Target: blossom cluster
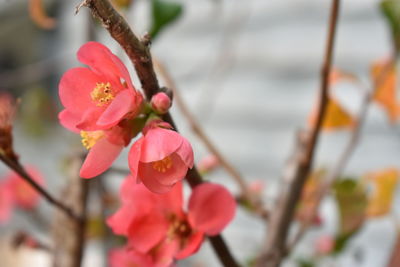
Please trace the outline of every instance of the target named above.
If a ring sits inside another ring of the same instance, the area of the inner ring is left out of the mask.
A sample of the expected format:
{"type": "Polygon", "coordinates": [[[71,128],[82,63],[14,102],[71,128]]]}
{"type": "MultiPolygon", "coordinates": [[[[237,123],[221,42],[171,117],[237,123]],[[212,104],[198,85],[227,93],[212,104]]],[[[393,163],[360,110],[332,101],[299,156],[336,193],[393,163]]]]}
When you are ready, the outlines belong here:
{"type": "MultiPolygon", "coordinates": [[[[11,216],[14,206],[25,210],[30,210],[34,209],[37,205],[40,199],[39,193],[35,190],[15,172],[9,172],[0,181],[0,224],[8,222],[11,216]]],[[[34,179],[34,181],[41,185],[44,185],[44,180],[39,172],[36,168],[29,166],[27,169],[28,174],[34,179]]]]}
{"type": "Polygon", "coordinates": [[[89,66],[69,69],[62,77],[59,86],[59,94],[64,110],[59,113],[60,123],[66,128],[81,135],[83,145],[89,151],[80,171],[81,178],[90,178],[100,175],[110,167],[123,149],[129,145],[132,139],[136,139],[129,151],[128,162],[131,174],[124,181],[121,191],[122,206],[107,222],[116,234],[126,236],[128,241],[125,248],[112,251],[110,258],[111,266],[170,266],[174,260],[187,257],[197,251],[205,235],[217,235],[234,218],[236,203],[231,194],[222,186],[209,183],[199,185],[193,190],[188,202],[188,209],[184,211],[184,205],[181,180],[185,178],[188,169],[192,168],[194,160],[192,147],[188,140],[175,131],[169,123],[163,121],[161,115],[167,113],[171,105],[171,100],[166,93],[160,92],[154,95],[149,104],[134,86],[127,69],[120,59],[102,44],[95,42],[88,42],[81,47],[77,54],[79,62],[89,66]]]}

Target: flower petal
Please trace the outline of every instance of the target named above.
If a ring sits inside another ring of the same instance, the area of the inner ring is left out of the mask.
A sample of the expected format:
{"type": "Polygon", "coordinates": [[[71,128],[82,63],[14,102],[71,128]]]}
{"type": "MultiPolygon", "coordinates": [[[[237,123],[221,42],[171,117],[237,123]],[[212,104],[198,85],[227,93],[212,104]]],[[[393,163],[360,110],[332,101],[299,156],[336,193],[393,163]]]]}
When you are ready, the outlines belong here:
{"type": "Polygon", "coordinates": [[[107,225],[112,229],[115,234],[127,236],[129,227],[132,220],[135,215],[135,214],[132,210],[132,206],[128,205],[124,205],[118,209],[114,214],[107,218],[107,225]]]}
{"type": "Polygon", "coordinates": [[[88,65],[92,70],[99,74],[104,75],[111,79],[120,83],[120,76],[128,83],[128,85],[133,86],[130,78],[129,73],[125,66],[118,57],[113,54],[107,47],[100,43],[96,42],[89,42],[81,46],[77,54],[78,60],[84,64],[88,65]]]}
{"type": "Polygon", "coordinates": [[[123,148],[123,146],[117,145],[111,144],[113,143],[108,142],[106,138],[101,138],[103,139],[98,140],[96,144],[91,148],[81,168],[80,173],[81,178],[91,178],[96,176],[102,173],[110,167],[114,161],[118,156],[123,148]]]}
{"type": "Polygon", "coordinates": [[[139,170],[138,175],[140,179],[156,179],[159,184],[166,185],[172,185],[184,178],[187,172],[187,167],[176,153],[174,153],[169,156],[171,161],[171,167],[163,172],[159,171],[154,168],[154,162],[146,163],[139,163],[139,170]]]}
{"type": "Polygon", "coordinates": [[[236,203],[230,192],[220,185],[209,183],[203,183],[203,184],[196,186],[191,195],[189,202],[189,213],[188,215],[189,221],[194,228],[206,233],[208,235],[215,235],[222,231],[225,226],[233,219],[236,209],[236,203]]]}
{"type": "Polygon", "coordinates": [[[64,109],[59,113],[58,117],[61,125],[67,129],[71,131],[76,133],[80,133],[80,131],[76,126],[81,120],[80,116],[69,111],[70,110],[64,109]]]}
{"type": "Polygon", "coordinates": [[[202,232],[197,232],[192,235],[189,238],[185,247],[175,255],[175,258],[178,259],[182,259],[188,257],[198,251],[203,241],[204,237],[204,233],[202,232]]]}
{"type": "Polygon", "coordinates": [[[118,267],[139,266],[153,266],[153,262],[151,256],[152,255],[140,253],[134,250],[127,247],[122,247],[124,248],[113,249],[110,251],[109,256],[109,266],[112,267],[118,267]]]}
{"type": "Polygon", "coordinates": [[[151,212],[146,216],[142,216],[138,217],[133,221],[129,227],[128,234],[130,245],[140,252],[145,253],[147,252],[159,243],[166,235],[168,228],[168,222],[165,217],[161,214],[157,212],[151,212]]]}
{"type": "Polygon", "coordinates": [[[142,148],[140,162],[151,162],[160,160],[170,155],[178,149],[181,145],[183,141],[182,136],[178,133],[174,131],[160,128],[154,128],[149,130],[145,136],[145,140],[142,148]]]}
{"type": "Polygon", "coordinates": [[[194,158],[192,146],[186,138],[182,137],[183,141],[181,146],[180,147],[176,152],[181,158],[188,168],[193,168],[194,162],[194,158]]]}
{"type": "Polygon", "coordinates": [[[141,151],[142,146],[144,139],[145,138],[141,137],[133,144],[129,152],[128,157],[128,161],[129,167],[131,171],[131,174],[134,180],[137,181],[137,178],[139,166],[139,162],[141,151]]]}
{"type": "MultiPolygon", "coordinates": [[[[151,176],[147,176],[141,177],[139,175],[139,178],[142,182],[148,189],[154,193],[161,194],[168,193],[166,192],[170,191],[174,184],[168,185],[164,185],[158,182],[155,178],[151,176]]],[[[139,170],[140,172],[141,165],[144,163],[139,163],[139,170]]]]}
{"type": "Polygon", "coordinates": [[[93,131],[106,129],[108,127],[101,127],[97,125],[96,126],[96,122],[101,115],[103,111],[102,109],[95,107],[91,107],[93,108],[89,108],[84,112],[80,122],[76,125],[76,128],[86,131],[93,131]]]}
{"type": "Polygon", "coordinates": [[[95,106],[95,104],[92,100],[90,94],[92,90],[96,87],[96,83],[101,82],[101,78],[89,69],[80,67],[81,68],[73,68],[67,71],[62,77],[59,84],[59,94],[62,105],[67,109],[73,112],[81,113],[87,110],[91,106],[95,106]]]}
{"type": "Polygon", "coordinates": [[[108,128],[113,126],[119,123],[127,113],[131,111],[134,103],[134,93],[132,90],[126,89],[117,94],[117,95],[106,109],[101,115],[97,121],[96,124],[102,128],[106,127],[108,128]]]}

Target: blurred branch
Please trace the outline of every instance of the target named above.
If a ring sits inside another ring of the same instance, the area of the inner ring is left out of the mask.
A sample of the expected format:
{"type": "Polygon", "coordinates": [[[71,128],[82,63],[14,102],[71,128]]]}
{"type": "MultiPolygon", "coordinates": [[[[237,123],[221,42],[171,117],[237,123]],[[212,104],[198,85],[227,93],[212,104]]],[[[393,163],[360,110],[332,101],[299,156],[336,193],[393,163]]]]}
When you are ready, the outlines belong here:
{"type": "Polygon", "coordinates": [[[366,119],[370,105],[373,99],[374,88],[380,87],[393,66],[395,59],[394,59],[386,65],[380,72],[371,89],[369,90],[365,90],[365,95],[362,101],[360,109],[358,114],[356,123],[351,136],[346,146],[335,165],[325,178],[323,183],[315,196],[315,201],[316,205],[314,205],[308,215],[302,223],[298,232],[289,246],[288,250],[292,250],[296,244],[300,241],[302,237],[310,226],[315,217],[316,217],[319,206],[324,197],[333,185],[336,179],[341,175],[359,142],[362,129],[366,119]]]}
{"type": "Polygon", "coordinates": [[[53,227],[54,253],[54,261],[53,266],[60,267],[80,267],[82,262],[85,240],[86,213],[88,189],[90,181],[79,177],[79,171],[83,160],[81,156],[74,156],[71,161],[68,170],[68,182],[66,190],[63,193],[63,198],[82,219],[78,220],[65,216],[65,214],[61,213],[56,214],[53,227]]]}
{"type": "Polygon", "coordinates": [[[74,213],[72,209],[62,202],[56,199],[41,186],[37,183],[34,180],[20,164],[17,160],[12,160],[0,153],[0,160],[11,169],[17,173],[20,177],[28,183],[41,195],[51,204],[53,205],[70,217],[77,221],[81,221],[81,217],[74,213]]]}
{"type": "Polygon", "coordinates": [[[400,260],[400,235],[398,232],[397,236],[392,252],[390,256],[389,261],[387,265],[387,267],[398,267],[400,260]]]}
{"type": "MultiPolygon", "coordinates": [[[[149,48],[149,36],[146,35],[143,40],[139,40],[135,34],[134,34],[125,20],[112,6],[107,0],[85,0],[75,8],[77,14],[80,8],[84,6],[89,8],[94,16],[100,20],[103,26],[110,34],[121,46],[125,51],[132,62],[135,68],[143,89],[147,99],[150,100],[152,96],[160,90],[157,78],[155,73],[149,48]]],[[[236,267],[238,265],[227,247],[221,236],[217,235],[209,239],[212,245],[222,263],[228,267],[236,267]]],[[[203,182],[201,176],[195,166],[187,172],[186,176],[187,180],[192,188],[203,182]]],[[[175,123],[169,113],[164,115],[164,120],[169,123],[177,130],[175,123]]]]}
{"type": "Polygon", "coordinates": [[[239,187],[241,191],[241,198],[249,202],[251,206],[260,217],[267,219],[268,217],[268,212],[265,208],[260,198],[258,198],[254,195],[252,195],[245,180],[240,173],[220,152],[205,133],[200,125],[195,118],[190,112],[182,97],[177,88],[175,83],[170,74],[166,68],[162,63],[155,59],[154,62],[160,73],[167,83],[167,87],[173,91],[173,95],[174,101],[177,105],[182,113],[189,123],[192,130],[203,143],[212,154],[215,155],[222,167],[228,172],[239,187]]]}
{"type": "Polygon", "coordinates": [[[316,124],[312,129],[311,133],[305,132],[300,133],[296,149],[292,158],[287,164],[283,178],[287,185],[283,190],[277,204],[275,211],[271,216],[270,224],[268,226],[268,234],[264,249],[257,262],[257,267],[270,266],[272,267],[279,266],[286,253],[286,242],[288,233],[294,214],[296,205],[300,198],[303,187],[312,167],[315,148],[320,134],[322,124],[328,101],[329,77],[331,70],[334,43],[340,0],[332,0],[331,11],[329,23],[329,31],[327,39],[324,60],[321,70],[320,98],[316,124]]]}

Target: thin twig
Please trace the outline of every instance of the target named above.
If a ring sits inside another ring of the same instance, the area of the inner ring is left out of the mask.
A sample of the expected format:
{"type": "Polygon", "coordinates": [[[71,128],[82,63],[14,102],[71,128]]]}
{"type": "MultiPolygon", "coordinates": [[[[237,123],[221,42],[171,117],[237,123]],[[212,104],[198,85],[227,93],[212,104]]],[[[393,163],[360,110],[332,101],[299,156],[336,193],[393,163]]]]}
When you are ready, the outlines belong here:
{"type": "MultiPolygon", "coordinates": [[[[134,65],[136,71],[147,99],[150,100],[153,95],[160,91],[160,89],[156,75],[154,70],[151,56],[148,44],[147,39],[142,41],[134,34],[125,20],[112,6],[108,0],[85,0],[77,7],[76,12],[78,12],[80,8],[84,6],[90,9],[94,17],[98,18],[111,35],[120,45],[124,50],[134,65]]],[[[234,267],[239,266],[231,254],[223,240],[222,237],[218,235],[209,239],[221,262],[227,267],[234,267]]],[[[201,176],[195,167],[194,167],[187,172],[186,179],[192,188],[203,182],[201,176]]],[[[176,130],[178,130],[172,118],[168,112],[163,118],[167,122],[171,124],[176,130]]]]}
{"type": "Polygon", "coordinates": [[[333,0],[332,3],[329,24],[329,31],[326,46],[324,61],[321,71],[321,79],[319,108],[317,116],[317,121],[310,134],[300,135],[297,149],[292,160],[287,167],[283,178],[288,184],[284,189],[278,202],[276,210],[271,216],[270,224],[268,226],[268,234],[265,247],[257,262],[257,266],[262,267],[269,266],[274,267],[279,266],[286,253],[286,242],[288,233],[294,214],[296,205],[300,198],[303,187],[312,167],[315,148],[320,134],[322,124],[326,110],[328,100],[329,78],[329,74],[331,70],[334,43],[340,0],[333,0]]]}
{"type": "Polygon", "coordinates": [[[24,168],[18,161],[11,160],[7,157],[3,156],[5,155],[0,154],[0,160],[5,164],[11,169],[17,173],[20,177],[28,183],[41,195],[51,204],[58,208],[58,209],[62,211],[70,217],[80,222],[81,218],[81,217],[74,213],[73,210],[62,202],[56,199],[40,185],[34,181],[34,180],[28,173],[24,168]]]}
{"type": "Polygon", "coordinates": [[[167,87],[173,91],[173,98],[175,103],[176,103],[184,117],[186,118],[190,125],[192,130],[203,143],[212,154],[215,155],[222,167],[228,172],[239,187],[241,191],[241,195],[240,198],[244,199],[249,202],[251,206],[258,215],[262,218],[267,219],[268,217],[268,212],[265,208],[260,198],[258,198],[254,195],[252,195],[245,180],[241,175],[239,171],[226,159],[212,142],[203,130],[200,125],[194,117],[189,110],[177,88],[175,83],[170,74],[163,64],[157,60],[154,60],[156,67],[159,71],[161,75],[165,80],[167,87]]]}
{"type": "Polygon", "coordinates": [[[360,139],[362,129],[365,123],[368,112],[368,109],[373,99],[374,88],[380,87],[394,63],[392,61],[387,64],[384,67],[379,73],[371,89],[365,91],[365,95],[362,101],[360,109],[357,118],[356,124],[352,132],[352,134],[347,144],[337,162],[332,169],[324,179],[324,181],[314,197],[315,204],[302,223],[299,230],[293,239],[293,241],[289,244],[288,251],[291,251],[301,239],[311,224],[317,214],[318,209],[321,202],[332,186],[337,178],[341,175],[353,153],[360,139]]]}

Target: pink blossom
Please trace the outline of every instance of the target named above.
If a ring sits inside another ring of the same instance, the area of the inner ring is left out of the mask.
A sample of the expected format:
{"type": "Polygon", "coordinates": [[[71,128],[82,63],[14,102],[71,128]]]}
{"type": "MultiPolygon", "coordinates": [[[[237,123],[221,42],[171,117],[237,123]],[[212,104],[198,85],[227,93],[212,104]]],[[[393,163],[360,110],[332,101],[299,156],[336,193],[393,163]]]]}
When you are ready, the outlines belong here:
{"type": "Polygon", "coordinates": [[[150,255],[153,261],[159,264],[171,264],[174,259],[183,259],[193,254],[199,249],[205,235],[215,235],[221,232],[234,217],[236,206],[235,200],[225,188],[217,184],[205,183],[197,186],[193,191],[188,204],[188,211],[183,210],[183,201],[182,182],[177,183],[167,194],[155,194],[147,190],[143,184],[138,184],[131,175],[124,182],[121,188],[122,207],[112,216],[108,219],[108,223],[115,233],[127,237],[129,247],[139,253],[150,255]]]}
{"type": "Polygon", "coordinates": [[[323,235],[319,237],[318,238],[315,242],[315,249],[318,254],[328,254],[333,251],[333,250],[335,246],[335,240],[329,235],[323,235]]]}
{"type": "Polygon", "coordinates": [[[70,69],[63,75],[59,84],[59,94],[61,102],[65,108],[59,115],[60,123],[69,129],[71,128],[88,131],[104,130],[116,125],[122,120],[128,118],[134,118],[140,111],[143,98],[141,94],[135,90],[130,77],[128,71],[120,59],[111,52],[108,48],[101,44],[96,42],[88,42],[79,49],[77,56],[80,62],[89,66],[89,68],[78,67],[70,69]]]}
{"type": "Polygon", "coordinates": [[[184,178],[188,169],[193,167],[193,151],[189,142],[177,132],[167,128],[172,128],[169,124],[161,122],[154,122],[143,129],[144,136],[137,140],[130,149],[128,161],[133,178],[141,181],[150,190],[155,193],[164,193],[169,191],[173,185],[184,178]]]}
{"type": "Polygon", "coordinates": [[[0,185],[0,224],[3,224],[9,221],[12,212],[13,206],[13,201],[11,192],[9,188],[6,184],[2,183],[0,185]]]}
{"type": "Polygon", "coordinates": [[[209,172],[217,168],[220,164],[220,163],[218,159],[215,155],[211,154],[201,159],[197,166],[200,172],[205,173],[205,172],[209,172]]]}
{"type": "Polygon", "coordinates": [[[167,94],[163,92],[160,92],[156,94],[151,98],[151,108],[159,114],[166,114],[171,106],[171,100],[167,94]]]}
{"type": "MultiPolygon", "coordinates": [[[[16,173],[11,171],[8,175],[6,175],[4,183],[7,190],[11,192],[11,195],[14,203],[21,208],[25,209],[30,210],[36,207],[40,199],[40,194],[29,184],[16,173]]],[[[42,176],[38,170],[32,166],[28,166],[27,169],[28,174],[32,177],[34,181],[41,185],[44,185],[44,180],[42,176]]]]}

